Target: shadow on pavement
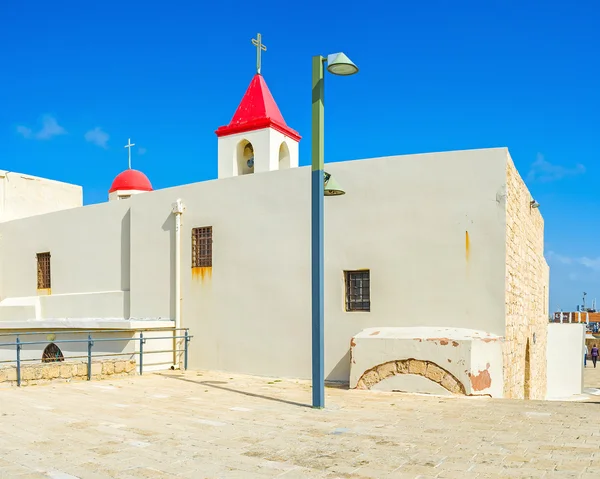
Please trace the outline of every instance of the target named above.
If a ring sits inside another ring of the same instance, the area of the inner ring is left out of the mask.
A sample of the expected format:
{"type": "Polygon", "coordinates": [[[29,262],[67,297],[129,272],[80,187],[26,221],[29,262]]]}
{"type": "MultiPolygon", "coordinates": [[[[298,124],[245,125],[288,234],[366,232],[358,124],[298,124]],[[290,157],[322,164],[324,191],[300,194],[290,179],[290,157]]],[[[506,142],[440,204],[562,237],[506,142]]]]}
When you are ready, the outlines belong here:
{"type": "Polygon", "coordinates": [[[312,408],[310,405],[287,400],[257,394],[222,386],[221,384],[227,384],[226,382],[218,381],[197,381],[179,376],[175,376],[167,374],[161,374],[162,377],[188,382],[195,384],[214,388],[251,397],[273,401],[295,406],[310,408],[312,408]]]}

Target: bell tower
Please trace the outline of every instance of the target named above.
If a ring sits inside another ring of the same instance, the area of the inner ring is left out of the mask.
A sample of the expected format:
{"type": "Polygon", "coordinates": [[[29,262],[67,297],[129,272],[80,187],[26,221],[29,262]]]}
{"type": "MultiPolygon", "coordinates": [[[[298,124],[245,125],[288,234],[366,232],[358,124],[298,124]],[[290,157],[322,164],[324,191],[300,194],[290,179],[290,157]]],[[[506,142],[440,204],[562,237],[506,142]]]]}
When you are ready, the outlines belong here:
{"type": "Polygon", "coordinates": [[[300,134],[287,125],[261,73],[261,52],[267,49],[262,43],[260,33],[252,42],[257,49],[257,70],[232,119],[228,125],[219,127],[215,132],[218,138],[218,178],[222,178],[298,167],[300,134]]]}

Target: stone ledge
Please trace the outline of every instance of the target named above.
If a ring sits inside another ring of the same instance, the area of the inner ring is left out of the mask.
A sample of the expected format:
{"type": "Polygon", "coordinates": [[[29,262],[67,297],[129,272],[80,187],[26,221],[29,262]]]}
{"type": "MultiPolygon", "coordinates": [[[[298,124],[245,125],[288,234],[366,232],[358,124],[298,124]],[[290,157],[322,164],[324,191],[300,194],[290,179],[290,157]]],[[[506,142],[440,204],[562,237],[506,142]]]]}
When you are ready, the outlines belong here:
{"type": "MultiPolygon", "coordinates": [[[[55,362],[47,363],[27,364],[21,367],[21,386],[41,384],[45,384],[58,381],[87,380],[87,361],[66,362],[55,362]]],[[[98,360],[92,362],[92,379],[99,380],[124,376],[137,375],[135,359],[129,360],[118,360],[98,360]]],[[[11,366],[0,369],[0,385],[17,385],[17,373],[16,366],[11,366]]]]}

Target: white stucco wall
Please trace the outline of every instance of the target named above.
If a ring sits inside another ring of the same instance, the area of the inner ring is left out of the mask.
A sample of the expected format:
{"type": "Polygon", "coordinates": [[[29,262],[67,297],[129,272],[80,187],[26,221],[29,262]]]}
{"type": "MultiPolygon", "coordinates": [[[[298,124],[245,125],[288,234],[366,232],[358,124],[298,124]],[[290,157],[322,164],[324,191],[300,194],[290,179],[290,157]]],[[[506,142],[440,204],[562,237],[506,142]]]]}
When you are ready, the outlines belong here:
{"type": "Polygon", "coordinates": [[[583,361],[585,337],[585,324],[570,324],[548,323],[547,350],[547,399],[566,399],[571,396],[581,394],[583,389],[583,372],[584,368],[583,361]]]}
{"type": "Polygon", "coordinates": [[[83,192],[80,186],[70,184],[19,173],[0,170],[0,222],[21,218],[82,206],[83,202],[83,192]]]}
{"type": "MultiPolygon", "coordinates": [[[[325,276],[326,376],[332,380],[349,380],[349,340],[365,327],[404,326],[446,326],[478,329],[495,334],[504,335],[505,209],[501,199],[505,181],[506,149],[494,149],[383,158],[331,164],[326,166],[348,193],[343,197],[325,198],[325,276]],[[343,270],[370,268],[372,309],[370,313],[345,312],[343,270]]],[[[174,223],[170,205],[179,197],[187,207],[182,219],[182,322],[197,334],[191,354],[193,367],[236,371],[277,376],[309,377],[311,356],[310,168],[299,168],[194,184],[130,198],[132,231],[131,314],[135,316],[174,316],[174,252],[174,223]],[[203,276],[191,274],[191,228],[213,225],[213,269],[203,276]]]]}
{"type": "Polygon", "coordinates": [[[81,318],[94,317],[129,318],[129,259],[130,255],[129,230],[129,205],[126,200],[70,209],[23,219],[0,223],[0,320],[9,320],[6,313],[2,313],[3,304],[8,305],[22,304],[24,308],[35,300],[41,305],[36,318],[81,318]],[[37,298],[37,264],[36,253],[51,252],[51,296],[37,298]],[[13,298],[33,298],[16,301],[13,298]],[[8,303],[3,302],[10,298],[8,303]]]}
{"type": "MultiPolygon", "coordinates": [[[[174,221],[171,204],[180,197],[186,206],[182,219],[182,326],[189,326],[194,337],[190,357],[191,367],[234,371],[264,375],[308,378],[310,374],[311,343],[310,168],[304,167],[204,182],[137,195],[125,201],[111,202],[0,224],[0,298],[36,296],[35,252],[50,251],[52,256],[52,294],[88,294],[129,290],[129,315],[134,318],[174,318],[174,221]],[[203,274],[191,274],[191,229],[200,226],[213,226],[213,268],[203,274]]],[[[350,339],[367,327],[429,326],[476,329],[498,335],[504,335],[505,207],[501,199],[506,177],[506,148],[391,157],[330,164],[326,168],[346,190],[346,196],[325,198],[325,296],[326,378],[348,381],[350,339]],[[343,270],[369,268],[371,272],[371,313],[345,312],[343,270]]],[[[76,315],[76,310],[61,305],[67,315],[76,315]]]]}

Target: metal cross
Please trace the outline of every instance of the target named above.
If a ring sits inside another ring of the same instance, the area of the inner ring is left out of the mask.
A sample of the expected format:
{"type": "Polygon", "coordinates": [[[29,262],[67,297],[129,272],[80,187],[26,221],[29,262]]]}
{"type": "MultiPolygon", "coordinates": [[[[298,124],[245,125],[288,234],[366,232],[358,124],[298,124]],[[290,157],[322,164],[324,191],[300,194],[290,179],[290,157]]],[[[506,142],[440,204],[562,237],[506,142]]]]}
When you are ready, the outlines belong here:
{"type": "Polygon", "coordinates": [[[257,73],[260,74],[261,72],[261,51],[267,51],[267,47],[266,46],[262,44],[262,38],[260,33],[258,33],[256,39],[252,39],[252,44],[256,47],[257,51],[257,73]]]}
{"type": "Polygon", "coordinates": [[[124,148],[128,148],[128,164],[130,170],[131,168],[131,147],[135,146],[135,144],[132,144],[130,139],[128,139],[128,144],[124,146],[126,147],[124,148]]]}

